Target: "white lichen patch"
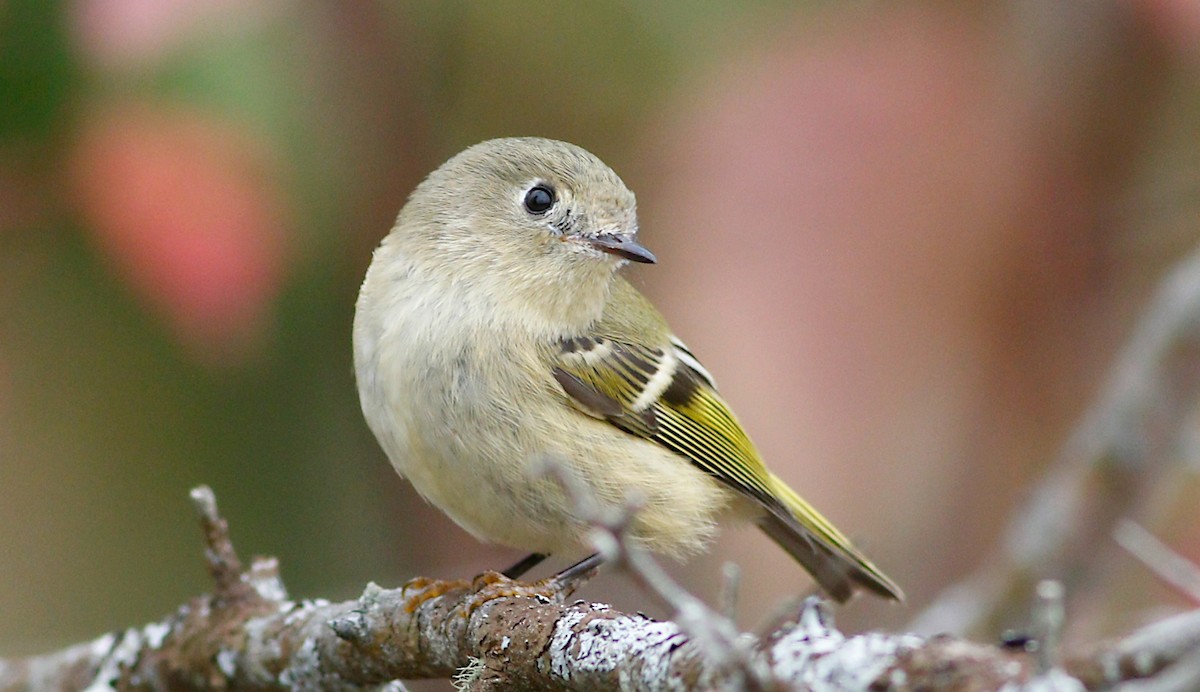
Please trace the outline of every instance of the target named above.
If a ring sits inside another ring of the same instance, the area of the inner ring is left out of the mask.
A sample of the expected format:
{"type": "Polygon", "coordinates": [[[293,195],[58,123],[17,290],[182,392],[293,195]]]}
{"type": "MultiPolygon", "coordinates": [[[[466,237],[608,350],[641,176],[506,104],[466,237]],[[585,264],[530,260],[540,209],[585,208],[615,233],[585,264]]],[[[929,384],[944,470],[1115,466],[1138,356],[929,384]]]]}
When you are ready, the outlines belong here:
{"type": "Polygon", "coordinates": [[[267,600],[279,602],[286,601],[288,596],[286,588],[281,580],[277,577],[267,577],[256,575],[252,573],[242,574],[241,580],[249,584],[261,597],[267,600]]]}
{"type": "MultiPolygon", "coordinates": [[[[377,606],[380,598],[384,593],[384,589],[372,581],[365,586],[363,591],[358,600],[361,605],[367,608],[377,606]]],[[[408,586],[406,585],[402,590],[402,595],[407,592],[408,586]]]]}
{"type": "Polygon", "coordinates": [[[236,651],[225,649],[221,649],[216,656],[216,663],[218,668],[227,680],[232,678],[237,671],[237,664],[238,656],[236,651]]]}
{"type": "Polygon", "coordinates": [[[451,679],[451,683],[454,689],[458,692],[465,692],[471,688],[482,677],[485,667],[482,659],[473,656],[468,658],[468,664],[457,670],[451,679]]]}
{"type": "MultiPolygon", "coordinates": [[[[107,650],[107,655],[102,655],[102,663],[93,681],[85,688],[85,692],[100,692],[114,689],[123,668],[132,667],[143,645],[144,639],[142,633],[135,629],[129,629],[122,634],[120,639],[112,646],[112,635],[100,639],[107,640],[110,646],[107,650]]],[[[100,640],[93,644],[100,644],[100,640]]]]}
{"type": "MultiPolygon", "coordinates": [[[[27,689],[40,689],[52,685],[43,681],[56,680],[58,672],[56,664],[45,658],[38,657],[30,660],[27,676],[28,684],[27,689]]],[[[114,634],[107,634],[81,646],[86,652],[81,658],[99,664],[112,651],[118,640],[114,634]]],[[[107,682],[99,673],[89,689],[107,690],[112,688],[111,683],[107,682]]],[[[5,676],[5,663],[0,659],[0,679],[5,676]]]]}
{"type": "Polygon", "coordinates": [[[640,617],[601,618],[591,621],[580,630],[576,630],[589,614],[583,611],[571,611],[556,623],[549,650],[551,658],[551,674],[565,680],[585,680],[590,677],[605,678],[614,672],[618,673],[622,688],[641,686],[633,684],[665,680],[671,652],[687,639],[674,623],[654,621],[640,617]],[[637,667],[630,666],[630,662],[637,662],[637,667]]]}
{"type": "Polygon", "coordinates": [[[116,636],[110,633],[98,638],[88,645],[93,660],[98,659],[108,653],[113,648],[116,641],[116,636]]]}
{"type": "Polygon", "coordinates": [[[296,622],[309,619],[312,612],[318,609],[324,608],[329,606],[330,602],[324,599],[315,599],[313,600],[305,600],[294,603],[290,603],[286,604],[288,611],[284,621],[285,626],[293,626],[296,622]]]}
{"type": "Polygon", "coordinates": [[[145,639],[146,645],[151,648],[156,649],[160,648],[171,630],[169,625],[162,623],[152,623],[143,627],[142,631],[145,639]]]}
{"type": "Polygon", "coordinates": [[[299,649],[293,654],[288,666],[279,675],[279,684],[292,689],[322,689],[321,678],[319,670],[319,654],[314,640],[310,638],[305,640],[299,649]]]}
{"type": "Polygon", "coordinates": [[[575,634],[573,630],[586,616],[585,612],[572,610],[557,621],[551,639],[549,650],[551,657],[551,674],[565,680],[570,680],[571,662],[568,656],[568,646],[575,634]]]}
{"type": "Polygon", "coordinates": [[[899,635],[866,634],[847,638],[837,630],[806,623],[802,623],[778,641],[772,648],[772,674],[779,679],[793,681],[806,688],[820,692],[824,690],[865,690],[888,671],[895,663],[900,653],[923,644],[924,640],[916,635],[899,635]]]}
{"type": "Polygon", "coordinates": [[[246,633],[246,648],[240,662],[244,669],[243,673],[254,679],[269,680],[273,678],[272,672],[261,666],[261,662],[278,660],[282,655],[282,650],[278,637],[274,635],[276,630],[274,622],[270,616],[249,619],[243,626],[246,633]]]}

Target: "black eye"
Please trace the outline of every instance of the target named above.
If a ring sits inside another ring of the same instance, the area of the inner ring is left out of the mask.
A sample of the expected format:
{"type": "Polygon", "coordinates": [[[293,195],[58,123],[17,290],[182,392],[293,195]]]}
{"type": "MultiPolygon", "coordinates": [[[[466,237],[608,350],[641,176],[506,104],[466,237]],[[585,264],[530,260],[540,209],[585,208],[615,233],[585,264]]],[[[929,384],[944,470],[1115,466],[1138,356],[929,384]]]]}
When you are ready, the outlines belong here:
{"type": "Polygon", "coordinates": [[[537,214],[543,214],[553,205],[555,200],[554,191],[548,186],[539,184],[531,188],[526,194],[524,200],[524,206],[530,213],[537,214]]]}

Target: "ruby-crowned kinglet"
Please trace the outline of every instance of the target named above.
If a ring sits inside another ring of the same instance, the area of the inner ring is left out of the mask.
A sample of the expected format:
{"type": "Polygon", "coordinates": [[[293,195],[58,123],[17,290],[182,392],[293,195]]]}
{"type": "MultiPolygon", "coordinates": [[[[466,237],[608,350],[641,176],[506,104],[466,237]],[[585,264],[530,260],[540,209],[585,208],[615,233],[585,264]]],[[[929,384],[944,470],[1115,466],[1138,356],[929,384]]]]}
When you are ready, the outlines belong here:
{"type": "Polygon", "coordinates": [[[618,505],[634,494],[642,500],[629,534],[642,547],[678,558],[702,550],[724,520],[750,520],[805,567],[830,596],[844,602],[858,585],[887,598],[902,599],[902,591],[803,499],[767,469],[706,370],[640,292],[616,273],[627,262],[655,263],[655,257],[638,242],[635,197],[611,169],[587,151],[570,144],[535,137],[489,140],[461,152],[432,173],[416,188],[373,257],[358,299],[353,332],[355,366],[363,414],[395,468],[425,497],[475,537],[536,553],[524,565],[550,553],[582,553],[590,528],[558,482],[531,471],[547,456],[563,464],[602,503],[618,505]]]}

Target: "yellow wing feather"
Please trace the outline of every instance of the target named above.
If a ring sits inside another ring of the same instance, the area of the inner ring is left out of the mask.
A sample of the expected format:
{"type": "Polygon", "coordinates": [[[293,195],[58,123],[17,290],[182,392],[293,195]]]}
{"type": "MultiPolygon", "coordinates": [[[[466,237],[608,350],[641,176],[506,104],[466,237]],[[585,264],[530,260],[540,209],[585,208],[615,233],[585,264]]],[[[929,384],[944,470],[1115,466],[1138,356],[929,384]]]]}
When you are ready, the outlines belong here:
{"type": "Polygon", "coordinates": [[[624,431],[653,441],[683,456],[718,480],[757,501],[768,512],[759,526],[801,562],[833,597],[844,601],[851,593],[850,580],[886,597],[902,599],[901,590],[852,545],[840,531],[765,467],[759,453],[701,365],[683,344],[672,337],[663,319],[637,291],[618,278],[615,299],[640,301],[640,309],[617,315],[605,315],[590,333],[565,339],[553,375],[584,412],[606,420],[624,431]]]}

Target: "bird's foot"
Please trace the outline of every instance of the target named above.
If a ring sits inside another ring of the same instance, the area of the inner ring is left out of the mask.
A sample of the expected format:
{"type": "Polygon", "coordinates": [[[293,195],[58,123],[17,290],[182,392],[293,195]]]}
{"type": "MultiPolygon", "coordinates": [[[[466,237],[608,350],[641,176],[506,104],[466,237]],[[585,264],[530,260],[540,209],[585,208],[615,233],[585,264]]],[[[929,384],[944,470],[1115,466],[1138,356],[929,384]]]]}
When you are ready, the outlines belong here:
{"type": "Polygon", "coordinates": [[[407,613],[413,613],[426,602],[456,590],[467,590],[472,588],[472,583],[465,580],[443,580],[424,577],[417,577],[405,583],[402,587],[402,593],[407,597],[404,603],[407,613]]]}
{"type": "Polygon", "coordinates": [[[528,598],[545,603],[563,603],[590,574],[585,575],[581,578],[563,579],[558,575],[533,582],[523,582],[511,579],[499,572],[487,571],[474,578],[471,587],[473,592],[469,600],[468,612],[472,612],[489,601],[501,598],[528,598]]]}
{"type": "Polygon", "coordinates": [[[454,591],[468,591],[463,602],[466,607],[468,616],[481,606],[492,600],[503,598],[529,598],[545,603],[562,603],[584,583],[594,575],[601,562],[598,555],[593,555],[565,569],[554,576],[531,582],[524,582],[510,578],[503,573],[489,570],[480,574],[470,581],[462,580],[443,580],[421,577],[410,580],[402,588],[406,597],[405,608],[410,613],[415,612],[426,602],[454,591]]]}

